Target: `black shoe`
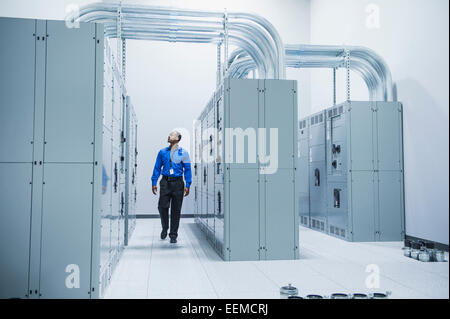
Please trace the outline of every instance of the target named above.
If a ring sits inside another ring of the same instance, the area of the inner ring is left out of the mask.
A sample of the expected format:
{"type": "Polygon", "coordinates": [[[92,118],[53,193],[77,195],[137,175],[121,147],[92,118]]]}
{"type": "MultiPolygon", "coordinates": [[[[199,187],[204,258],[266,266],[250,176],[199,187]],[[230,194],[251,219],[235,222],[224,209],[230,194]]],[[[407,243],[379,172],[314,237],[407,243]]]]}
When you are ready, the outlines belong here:
{"type": "Polygon", "coordinates": [[[161,235],[160,236],[163,241],[167,236],[167,230],[162,230],[161,235]]]}
{"type": "Polygon", "coordinates": [[[175,238],[171,238],[170,241],[170,243],[177,243],[177,239],[175,238]]]}

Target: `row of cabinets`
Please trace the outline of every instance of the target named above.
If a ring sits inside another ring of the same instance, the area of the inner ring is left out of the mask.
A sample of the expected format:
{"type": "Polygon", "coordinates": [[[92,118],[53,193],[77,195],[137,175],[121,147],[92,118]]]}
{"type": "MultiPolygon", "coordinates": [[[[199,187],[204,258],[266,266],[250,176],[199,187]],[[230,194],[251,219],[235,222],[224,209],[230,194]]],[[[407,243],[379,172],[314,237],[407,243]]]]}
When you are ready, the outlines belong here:
{"type": "Polygon", "coordinates": [[[0,36],[10,44],[0,53],[0,93],[5,101],[0,108],[0,148],[6,152],[0,152],[0,236],[3,243],[0,247],[0,298],[97,298],[100,292],[100,270],[105,263],[105,252],[122,245],[124,236],[123,200],[127,174],[125,153],[127,145],[123,137],[126,120],[123,115],[126,93],[119,79],[113,87],[106,74],[104,33],[102,24],[80,23],[80,28],[68,29],[64,21],[0,18],[0,36]],[[115,93],[105,99],[109,88],[115,93]]]}

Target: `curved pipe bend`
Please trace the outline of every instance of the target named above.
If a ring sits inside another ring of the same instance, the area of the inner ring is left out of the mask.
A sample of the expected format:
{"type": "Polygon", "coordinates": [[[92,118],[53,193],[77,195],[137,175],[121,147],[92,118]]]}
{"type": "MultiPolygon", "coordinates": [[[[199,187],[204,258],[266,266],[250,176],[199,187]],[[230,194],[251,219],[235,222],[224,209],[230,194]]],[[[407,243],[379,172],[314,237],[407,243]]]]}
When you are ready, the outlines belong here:
{"type": "MultiPolygon", "coordinates": [[[[369,49],[361,47],[350,47],[350,68],[362,77],[368,88],[371,100],[379,100],[388,101],[392,100],[392,82],[390,72],[384,60],[375,53],[369,49]]],[[[346,49],[342,47],[334,46],[312,45],[286,45],[286,66],[294,68],[340,68],[345,66],[344,54],[346,49]]],[[[245,60],[242,51],[237,50],[231,54],[232,59],[229,60],[230,68],[229,76],[242,77],[248,75],[239,71],[243,64],[251,64],[252,60],[245,60]],[[235,63],[239,63],[239,69],[231,66],[235,63]]],[[[252,67],[248,65],[247,69],[252,67]]]]}
{"type": "Polygon", "coordinates": [[[350,50],[350,58],[359,58],[371,67],[377,75],[381,82],[382,95],[382,99],[386,101],[393,101],[393,84],[390,70],[383,58],[374,51],[368,48],[360,46],[349,46],[327,45],[310,45],[299,44],[295,45],[286,45],[286,55],[311,55],[334,56],[344,56],[346,50],[350,50]]]}
{"type": "MultiPolygon", "coordinates": [[[[125,5],[120,6],[123,18],[122,27],[128,31],[123,33],[123,38],[144,39],[156,39],[162,41],[174,39],[181,41],[205,43],[205,33],[223,32],[223,21],[224,13],[219,11],[202,11],[138,5],[125,5]],[[143,25],[150,21],[157,22],[170,29],[166,37],[154,38],[150,36],[146,37],[141,33],[152,30],[140,30],[143,25]],[[183,31],[198,32],[197,36],[199,41],[195,41],[195,36],[186,38],[182,36],[178,37],[174,35],[183,31]],[[202,18],[197,20],[184,20],[177,17],[202,18]]],[[[284,67],[284,49],[278,33],[272,25],[265,19],[253,14],[229,12],[228,14],[230,32],[238,32],[234,37],[242,37],[249,42],[254,41],[253,45],[247,46],[246,50],[254,50],[254,52],[248,52],[250,56],[254,57],[258,56],[257,63],[260,74],[266,77],[284,78],[285,74],[284,67]]],[[[100,22],[110,27],[117,26],[117,11],[120,5],[113,3],[93,3],[80,8],[78,17],[69,16],[73,21],[100,22]]]]}

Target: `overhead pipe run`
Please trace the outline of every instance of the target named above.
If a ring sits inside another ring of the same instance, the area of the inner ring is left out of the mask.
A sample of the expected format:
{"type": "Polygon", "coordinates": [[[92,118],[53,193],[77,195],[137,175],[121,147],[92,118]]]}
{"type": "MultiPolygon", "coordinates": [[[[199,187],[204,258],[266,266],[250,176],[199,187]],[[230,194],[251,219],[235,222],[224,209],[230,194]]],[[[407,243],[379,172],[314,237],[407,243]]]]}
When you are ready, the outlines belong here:
{"type": "MultiPolygon", "coordinates": [[[[333,46],[311,45],[286,45],[285,58],[286,56],[286,67],[297,68],[328,68],[332,69],[339,68],[346,68],[346,50],[348,50],[350,57],[349,68],[359,74],[363,79],[369,89],[370,100],[393,101],[393,91],[391,75],[390,71],[383,59],[372,50],[362,47],[345,47],[333,46]]],[[[228,62],[230,66],[228,76],[233,77],[246,77],[250,71],[255,68],[254,62],[246,56],[246,52],[238,49],[231,54],[228,62]]]]}
{"type": "Polygon", "coordinates": [[[276,29],[265,19],[257,15],[244,13],[212,11],[200,11],[149,6],[109,3],[93,3],[80,8],[77,16],[69,16],[68,20],[84,22],[99,22],[104,24],[106,37],[116,37],[120,35],[122,39],[137,39],[176,42],[213,43],[217,44],[224,41],[224,18],[228,19],[226,25],[230,44],[233,44],[245,50],[252,58],[257,67],[259,76],[266,78],[284,79],[285,75],[284,56],[284,46],[276,29]],[[120,7],[121,19],[121,30],[117,32],[117,11],[120,7]]]}
{"type": "Polygon", "coordinates": [[[326,45],[305,45],[301,44],[299,45],[286,45],[286,55],[301,56],[312,56],[316,55],[341,57],[345,58],[346,51],[348,51],[350,55],[351,65],[353,61],[358,61],[359,64],[364,64],[365,66],[360,65],[357,69],[366,69],[373,70],[374,74],[370,76],[380,78],[382,94],[382,100],[387,101],[393,101],[393,86],[391,74],[389,68],[383,58],[371,49],[359,46],[348,46],[326,45]]]}
{"type": "MultiPolygon", "coordinates": [[[[358,73],[364,80],[369,90],[371,99],[375,99],[389,101],[393,101],[393,88],[391,75],[388,66],[380,56],[368,48],[352,46],[308,45],[288,45],[284,46],[278,33],[271,23],[259,16],[252,14],[244,13],[213,11],[202,11],[149,6],[109,3],[93,3],[80,8],[77,16],[69,16],[68,19],[73,21],[98,22],[105,24],[105,35],[112,38],[150,40],[173,42],[206,43],[221,44],[226,48],[230,43],[240,48],[232,52],[228,58],[224,67],[227,76],[236,77],[246,77],[249,72],[256,69],[260,78],[266,78],[285,79],[285,67],[304,68],[337,68],[348,67],[358,73]],[[345,64],[345,57],[347,50],[350,54],[349,65],[345,64]]],[[[221,80],[221,74],[217,79],[221,80]]]]}

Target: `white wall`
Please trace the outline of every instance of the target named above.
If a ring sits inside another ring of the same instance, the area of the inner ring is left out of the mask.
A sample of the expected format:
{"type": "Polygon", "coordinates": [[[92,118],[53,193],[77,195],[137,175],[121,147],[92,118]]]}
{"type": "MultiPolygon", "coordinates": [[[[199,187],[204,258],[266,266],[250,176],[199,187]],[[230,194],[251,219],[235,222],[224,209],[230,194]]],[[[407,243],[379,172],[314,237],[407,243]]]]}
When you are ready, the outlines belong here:
{"type": "MultiPolygon", "coordinates": [[[[404,107],[405,186],[406,193],[406,234],[449,244],[449,204],[448,200],[449,184],[449,159],[448,155],[449,131],[449,30],[449,2],[445,0],[339,0],[311,0],[311,42],[315,44],[336,44],[363,45],[371,48],[383,56],[390,67],[398,92],[398,100],[402,102],[404,107]],[[380,12],[380,28],[370,29],[366,27],[367,14],[365,10],[369,4],[378,5],[380,12]]],[[[329,72],[315,72],[311,74],[312,87],[311,92],[312,110],[316,111],[328,105],[332,97],[331,89],[324,95],[323,84],[331,78],[329,72]]],[[[352,99],[367,99],[367,89],[352,75],[352,99]]],[[[341,82],[339,95],[341,102],[344,98],[343,87],[341,82]]]]}

